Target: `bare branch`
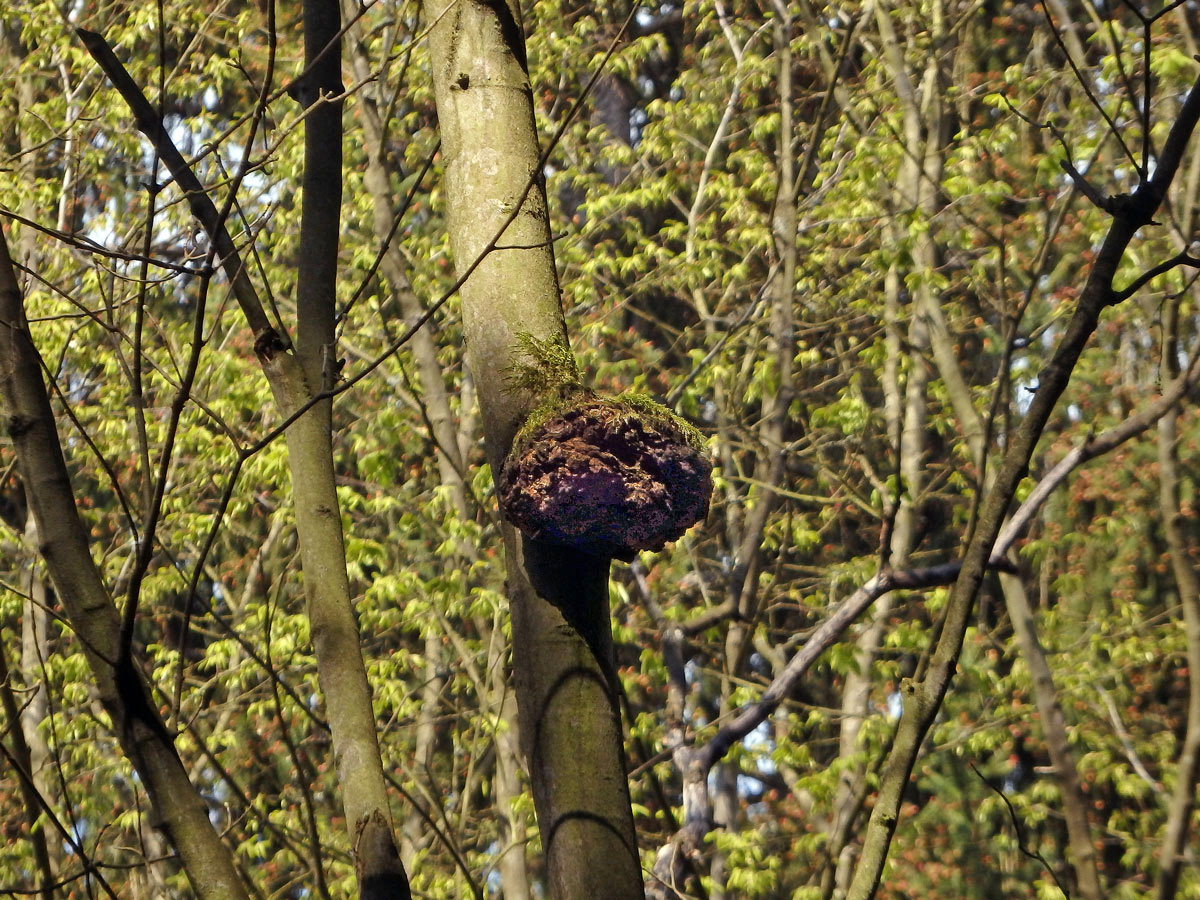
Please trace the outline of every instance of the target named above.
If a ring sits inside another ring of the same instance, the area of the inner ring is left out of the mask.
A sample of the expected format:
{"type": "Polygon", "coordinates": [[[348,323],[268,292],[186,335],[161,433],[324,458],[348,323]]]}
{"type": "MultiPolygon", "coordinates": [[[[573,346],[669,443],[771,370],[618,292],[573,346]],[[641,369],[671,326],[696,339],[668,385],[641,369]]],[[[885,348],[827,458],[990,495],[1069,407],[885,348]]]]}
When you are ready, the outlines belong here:
{"type": "Polygon", "coordinates": [[[257,293],[247,276],[245,267],[220,214],[206,191],[167,133],[161,119],[113,52],[102,35],[80,28],[75,32],[130,108],[138,128],[149,139],[184,194],[193,214],[215,246],[221,265],[230,281],[237,299],[257,340],[261,340],[264,335],[274,335],[275,331],[267,317],[257,293]]]}
{"type": "Polygon", "coordinates": [[[1062,884],[1053,868],[1038,850],[1028,850],[1025,832],[1013,806],[1005,794],[988,779],[980,773],[972,762],[969,767],[1005,804],[1017,838],[1018,848],[1022,854],[1041,863],[1065,897],[1070,900],[1071,895],[1062,884]]]}
{"type": "Polygon", "coordinates": [[[1200,267],[1200,259],[1191,255],[1186,251],[1182,251],[1169,259],[1151,268],[1136,278],[1130,285],[1114,294],[1114,303],[1119,303],[1129,298],[1153,279],[1180,266],[1200,267]]]}
{"type": "Polygon", "coordinates": [[[1113,200],[1105,195],[1092,185],[1075,167],[1067,158],[1060,163],[1062,169],[1066,172],[1079,191],[1098,208],[1111,213],[1113,209],[1113,200]]]}

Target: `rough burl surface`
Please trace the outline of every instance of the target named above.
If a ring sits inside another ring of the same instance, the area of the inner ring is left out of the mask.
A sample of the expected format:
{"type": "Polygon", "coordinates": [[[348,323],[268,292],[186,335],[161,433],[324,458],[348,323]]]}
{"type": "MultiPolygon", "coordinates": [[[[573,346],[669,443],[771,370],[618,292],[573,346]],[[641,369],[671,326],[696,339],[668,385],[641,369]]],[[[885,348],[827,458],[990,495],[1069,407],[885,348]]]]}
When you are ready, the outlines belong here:
{"type": "Polygon", "coordinates": [[[706,516],[712,490],[711,461],[678,430],[663,420],[651,422],[616,403],[596,399],[582,403],[550,419],[522,439],[506,461],[499,482],[499,498],[505,516],[530,538],[572,547],[596,555],[631,560],[639,550],[658,550],[706,516]]]}

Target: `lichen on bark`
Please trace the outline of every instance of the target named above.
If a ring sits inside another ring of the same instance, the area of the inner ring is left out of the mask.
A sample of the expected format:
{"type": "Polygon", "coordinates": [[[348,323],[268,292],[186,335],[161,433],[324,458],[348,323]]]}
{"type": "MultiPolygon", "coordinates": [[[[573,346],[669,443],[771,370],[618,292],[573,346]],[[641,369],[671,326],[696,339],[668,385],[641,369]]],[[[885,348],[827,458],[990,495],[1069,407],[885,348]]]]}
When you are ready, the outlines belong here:
{"type": "Polygon", "coordinates": [[[523,333],[517,338],[529,361],[511,369],[507,379],[512,387],[534,391],[540,399],[518,432],[499,476],[500,505],[506,517],[530,538],[572,547],[595,555],[630,560],[641,550],[658,550],[706,516],[712,489],[711,467],[700,431],[651,398],[631,392],[606,399],[582,384],[570,350],[559,337],[541,341],[523,333]]]}

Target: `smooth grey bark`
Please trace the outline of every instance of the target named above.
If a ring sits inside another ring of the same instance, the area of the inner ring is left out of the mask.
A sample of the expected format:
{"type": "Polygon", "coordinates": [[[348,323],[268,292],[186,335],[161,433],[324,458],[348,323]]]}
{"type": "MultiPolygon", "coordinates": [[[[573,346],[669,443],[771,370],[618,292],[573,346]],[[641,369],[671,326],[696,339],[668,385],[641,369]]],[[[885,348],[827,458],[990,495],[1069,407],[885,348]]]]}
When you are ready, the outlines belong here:
{"type": "MultiPolygon", "coordinates": [[[[552,250],[519,8],[511,3],[481,4],[427,0],[425,8],[444,161],[448,226],[461,292],[468,363],[477,387],[487,451],[494,476],[499,472],[520,423],[537,398],[530,392],[509,389],[504,373],[524,361],[516,336],[525,332],[540,340],[566,337],[552,250]]],[[[608,605],[608,560],[528,541],[507,524],[503,527],[521,741],[528,760],[539,827],[546,854],[550,897],[565,900],[602,895],[610,900],[642,900],[643,889],[628,791],[608,605]]]]}
{"type": "Polygon", "coordinates": [[[295,354],[286,377],[271,377],[271,369],[264,365],[275,400],[286,416],[309,407],[285,432],[309,622],[347,827],[351,829],[359,891],[363,899],[409,897],[408,881],[396,846],[371,697],[349,583],[332,451],[332,398],[319,396],[333,387],[336,377],[336,293],[342,184],[341,17],[338,0],[305,0],[303,7],[305,69],[292,93],[308,110],[304,124],[305,143],[299,260],[297,274],[295,354]]]}
{"type": "MultiPolygon", "coordinates": [[[[1173,900],[1187,858],[1190,823],[1196,804],[1197,781],[1200,777],[1200,582],[1194,564],[1194,547],[1189,540],[1180,506],[1181,476],[1178,454],[1178,407],[1171,407],[1158,423],[1159,502],[1173,575],[1181,606],[1189,688],[1186,727],[1177,767],[1175,784],[1168,807],[1168,816],[1162,845],[1157,890],[1159,900],[1173,900]]],[[[1164,311],[1162,362],[1162,374],[1165,379],[1178,375],[1177,355],[1178,305],[1177,300],[1164,311]]]]}

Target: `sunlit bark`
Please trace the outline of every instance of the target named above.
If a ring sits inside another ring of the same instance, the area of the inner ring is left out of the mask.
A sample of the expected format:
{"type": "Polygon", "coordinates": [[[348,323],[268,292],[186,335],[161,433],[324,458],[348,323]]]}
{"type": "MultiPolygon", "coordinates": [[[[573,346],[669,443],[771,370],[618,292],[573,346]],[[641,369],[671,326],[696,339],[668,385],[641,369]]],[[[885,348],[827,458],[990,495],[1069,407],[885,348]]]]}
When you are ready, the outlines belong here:
{"type": "MultiPolygon", "coordinates": [[[[538,339],[565,334],[552,251],[518,8],[434,2],[425,3],[445,167],[448,222],[456,269],[466,280],[461,290],[468,359],[478,389],[485,437],[493,473],[498,473],[517,428],[535,397],[506,387],[504,373],[522,361],[516,338],[523,331],[538,339]]],[[[602,890],[611,900],[635,900],[644,894],[626,780],[608,610],[607,561],[525,540],[509,525],[504,530],[514,649],[515,681],[522,741],[529,763],[538,821],[547,858],[550,895],[557,900],[570,900],[602,890]]]]}

